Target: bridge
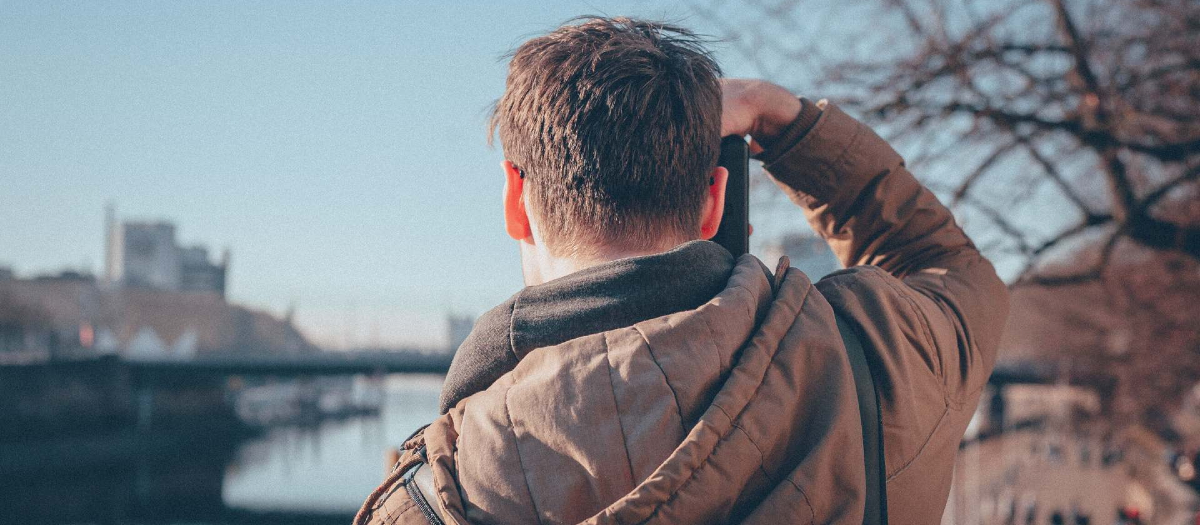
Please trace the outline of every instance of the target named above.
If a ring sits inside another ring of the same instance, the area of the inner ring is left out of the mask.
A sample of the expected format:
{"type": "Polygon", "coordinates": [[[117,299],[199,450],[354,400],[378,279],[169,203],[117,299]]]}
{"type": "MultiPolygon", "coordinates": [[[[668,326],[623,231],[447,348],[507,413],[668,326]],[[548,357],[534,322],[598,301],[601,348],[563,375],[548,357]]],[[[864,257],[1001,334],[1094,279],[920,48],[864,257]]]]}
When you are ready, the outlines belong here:
{"type": "MultiPolygon", "coordinates": [[[[447,372],[453,356],[451,352],[426,353],[411,351],[366,350],[360,351],[334,352],[327,351],[303,354],[283,354],[262,352],[247,349],[243,351],[207,352],[186,359],[167,357],[148,358],[108,356],[76,356],[16,364],[0,362],[0,369],[18,370],[22,367],[48,365],[65,368],[84,367],[101,363],[118,366],[136,374],[160,377],[263,376],[285,377],[367,375],[413,373],[443,374],[447,372]]],[[[1052,384],[1060,379],[1055,367],[1040,363],[1003,363],[998,363],[988,382],[994,386],[1001,387],[1011,384],[1052,384]]],[[[1093,374],[1081,375],[1077,373],[1069,377],[1069,384],[1111,389],[1113,378],[1093,374]]]]}
{"type": "Polygon", "coordinates": [[[202,354],[190,359],[148,358],[122,358],[121,362],[135,373],[148,373],[156,376],[197,375],[204,376],[225,375],[280,376],[284,377],[408,373],[444,373],[448,370],[452,357],[451,352],[434,354],[403,351],[355,351],[351,352],[322,352],[306,354],[285,354],[252,352],[236,353],[216,353],[202,354]]]}
{"type": "MultiPolygon", "coordinates": [[[[236,352],[204,353],[190,359],[164,358],[119,358],[120,364],[136,374],[159,377],[266,376],[286,377],[397,374],[402,373],[419,373],[442,374],[447,372],[453,356],[450,352],[375,351],[321,352],[305,354],[287,354],[252,352],[236,352]]],[[[1054,367],[1035,363],[999,363],[989,378],[989,384],[1000,388],[1012,384],[1052,384],[1060,379],[1054,367]]],[[[1112,387],[1113,380],[1110,376],[1072,374],[1068,382],[1073,385],[1103,389],[1112,387]]]]}

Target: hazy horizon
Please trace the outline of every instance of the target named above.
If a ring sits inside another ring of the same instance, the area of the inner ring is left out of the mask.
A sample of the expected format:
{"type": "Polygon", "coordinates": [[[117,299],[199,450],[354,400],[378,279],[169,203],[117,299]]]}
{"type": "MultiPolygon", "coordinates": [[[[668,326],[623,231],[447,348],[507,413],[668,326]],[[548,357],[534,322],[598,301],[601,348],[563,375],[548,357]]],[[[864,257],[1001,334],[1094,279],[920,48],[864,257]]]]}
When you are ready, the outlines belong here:
{"type": "Polygon", "coordinates": [[[72,268],[103,272],[104,204],[114,202],[120,220],[167,220],[176,223],[180,243],[206,245],[214,258],[226,247],[232,252],[228,294],[230,301],[281,315],[294,305],[297,325],[316,343],[332,347],[371,343],[426,346],[442,344],[446,313],[480,314],[522,287],[517,249],[500,228],[501,151],[487,147],[485,120],[490,104],[503,92],[506,54],[526,39],[580,14],[627,15],[671,20],[707,32],[683,4],[609,3],[602,8],[586,2],[341,4],[241,3],[99,5],[37,2],[0,3],[0,69],[7,81],[0,83],[0,201],[0,262],[25,277],[72,268]]]}

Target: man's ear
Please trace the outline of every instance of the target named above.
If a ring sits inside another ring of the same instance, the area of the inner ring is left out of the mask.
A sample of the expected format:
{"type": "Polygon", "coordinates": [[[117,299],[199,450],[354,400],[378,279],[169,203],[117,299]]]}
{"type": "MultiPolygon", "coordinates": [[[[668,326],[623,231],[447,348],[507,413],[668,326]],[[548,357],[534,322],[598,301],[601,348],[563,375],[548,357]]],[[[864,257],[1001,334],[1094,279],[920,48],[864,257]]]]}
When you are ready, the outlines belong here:
{"type": "Polygon", "coordinates": [[[523,189],[524,181],[523,172],[510,161],[505,160],[501,163],[505,174],[505,181],[503,199],[504,216],[506,232],[515,240],[522,241],[530,238],[532,233],[523,195],[523,189]]]}
{"type": "Polygon", "coordinates": [[[728,169],[718,166],[711,172],[703,209],[701,217],[700,233],[702,239],[707,240],[713,238],[716,234],[723,216],[726,185],[728,180],[728,169]]]}

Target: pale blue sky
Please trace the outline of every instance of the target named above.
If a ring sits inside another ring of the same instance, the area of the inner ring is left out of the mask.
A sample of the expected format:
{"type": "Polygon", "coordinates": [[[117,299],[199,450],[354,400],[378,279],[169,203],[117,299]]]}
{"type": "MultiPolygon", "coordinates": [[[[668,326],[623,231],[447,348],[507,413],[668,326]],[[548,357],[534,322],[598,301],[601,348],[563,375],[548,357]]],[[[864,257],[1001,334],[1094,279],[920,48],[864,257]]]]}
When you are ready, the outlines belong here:
{"type": "MultiPolygon", "coordinates": [[[[707,31],[683,3],[593,2],[139,2],[0,2],[0,262],[25,275],[86,264],[101,271],[103,203],[113,200],[121,217],[174,220],[182,241],[232,249],[231,300],[280,314],[294,302],[299,326],[320,343],[438,344],[442,339],[443,316],[451,310],[477,315],[521,287],[517,250],[499,226],[500,152],[486,146],[485,118],[489,105],[502,92],[505,70],[502,56],[525,39],[580,14],[623,14],[670,19],[707,31]]],[[[728,52],[720,44],[715,48],[728,72],[746,71],[724,59],[728,52]]]]}

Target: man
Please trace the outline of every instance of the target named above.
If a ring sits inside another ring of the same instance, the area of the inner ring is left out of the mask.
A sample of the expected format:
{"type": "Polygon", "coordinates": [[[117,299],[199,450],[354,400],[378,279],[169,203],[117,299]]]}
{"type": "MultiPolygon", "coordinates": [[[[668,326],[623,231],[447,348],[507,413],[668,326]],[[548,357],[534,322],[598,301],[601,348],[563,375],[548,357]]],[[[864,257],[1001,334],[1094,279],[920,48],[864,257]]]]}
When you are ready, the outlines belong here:
{"type": "Polygon", "coordinates": [[[882,139],[831,104],[812,103],[764,81],[720,80],[717,66],[691,33],[669,26],[620,18],[597,18],[570,24],[523,44],[512,58],[507,85],[492,118],[505,151],[504,228],[519,244],[527,287],[482,317],[455,357],[444,386],[441,416],[409,441],[393,475],[366,501],[356,521],[363,523],[863,523],[866,492],[863,433],[853,369],[836,320],[841,317],[861,342],[879,398],[886,472],[887,516],[893,524],[938,523],[945,505],[956,450],[992,367],[1008,304],[1005,287],[943,206],[906,171],[902,160],[882,139]],[[727,171],[715,164],[722,135],[751,135],[758,157],[848,268],[813,284],[802,272],[781,265],[772,272],[752,255],[735,258],[711,239],[720,223],[727,171]]]}

